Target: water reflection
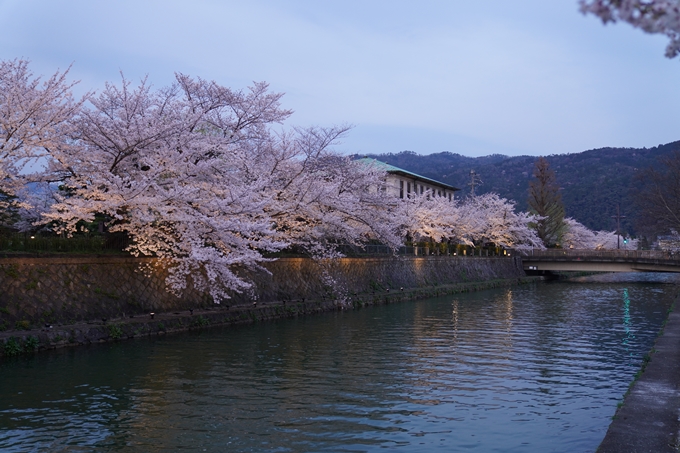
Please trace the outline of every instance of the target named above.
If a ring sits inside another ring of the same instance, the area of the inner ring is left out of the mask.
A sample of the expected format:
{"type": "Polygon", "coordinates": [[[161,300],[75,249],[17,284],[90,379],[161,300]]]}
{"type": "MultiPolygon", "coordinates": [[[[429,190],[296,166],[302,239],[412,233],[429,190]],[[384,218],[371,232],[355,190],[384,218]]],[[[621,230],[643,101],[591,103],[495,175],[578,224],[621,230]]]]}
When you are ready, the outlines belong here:
{"type": "Polygon", "coordinates": [[[650,348],[674,295],[674,286],[658,283],[599,283],[592,281],[577,283],[555,283],[484,292],[271,323],[66,351],[0,363],[0,450],[5,451],[305,451],[375,451],[386,448],[407,451],[455,451],[475,448],[480,451],[593,451],[603,436],[616,406],[644,355],[650,348]]]}
{"type": "Polygon", "coordinates": [[[628,355],[630,358],[630,363],[632,366],[634,358],[632,350],[630,352],[629,344],[634,340],[635,336],[633,333],[631,326],[630,304],[630,300],[627,288],[623,288],[623,323],[625,335],[622,342],[628,355]]]}

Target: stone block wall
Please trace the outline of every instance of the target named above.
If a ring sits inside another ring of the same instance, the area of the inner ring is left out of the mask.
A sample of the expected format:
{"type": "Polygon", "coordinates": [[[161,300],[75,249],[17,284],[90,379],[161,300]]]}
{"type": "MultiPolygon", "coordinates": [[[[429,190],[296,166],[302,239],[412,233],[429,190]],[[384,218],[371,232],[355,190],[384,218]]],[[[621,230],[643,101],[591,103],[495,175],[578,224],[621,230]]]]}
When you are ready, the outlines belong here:
{"type": "MultiPolygon", "coordinates": [[[[348,258],[325,261],[316,261],[306,258],[285,258],[266,264],[271,274],[246,275],[255,283],[254,294],[258,300],[265,301],[313,299],[322,298],[345,298],[353,295],[405,288],[417,288],[449,284],[501,279],[518,278],[525,276],[520,259],[505,257],[466,257],[438,256],[410,257],[348,258]]],[[[244,303],[251,300],[252,294],[233,295],[233,302],[244,303]]]]}
{"type": "MultiPolygon", "coordinates": [[[[214,304],[209,296],[190,289],[178,298],[165,290],[164,279],[168,272],[152,259],[117,256],[70,256],[66,257],[0,257],[0,331],[17,328],[39,327],[46,323],[55,324],[70,324],[92,320],[124,318],[134,315],[206,308],[214,304]],[[141,272],[140,265],[150,265],[153,270],[150,274],[141,272]]],[[[234,294],[232,299],[221,303],[233,305],[280,301],[347,300],[357,295],[377,293],[404,288],[434,287],[438,285],[490,280],[519,278],[525,276],[519,258],[500,258],[427,256],[413,257],[347,258],[328,261],[316,261],[306,258],[284,258],[265,264],[269,272],[249,273],[244,276],[254,281],[252,291],[241,294],[234,294]]]]}
{"type": "Polygon", "coordinates": [[[117,256],[72,256],[68,257],[22,257],[0,258],[0,329],[14,327],[18,321],[39,327],[45,323],[72,323],[104,318],[119,317],[159,310],[175,310],[211,304],[209,298],[201,294],[188,292],[182,297],[176,297],[165,290],[164,281],[166,272],[151,259],[117,256]],[[147,277],[139,268],[144,264],[150,264],[154,270],[151,277],[147,277]]]}

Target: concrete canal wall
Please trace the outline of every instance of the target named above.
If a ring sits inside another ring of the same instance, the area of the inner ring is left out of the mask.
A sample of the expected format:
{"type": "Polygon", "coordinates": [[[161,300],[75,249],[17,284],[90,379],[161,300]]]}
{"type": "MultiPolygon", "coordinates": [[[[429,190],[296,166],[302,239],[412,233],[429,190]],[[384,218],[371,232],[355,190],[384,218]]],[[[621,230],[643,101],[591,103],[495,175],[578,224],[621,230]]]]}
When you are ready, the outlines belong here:
{"type": "MultiPolygon", "coordinates": [[[[165,291],[164,280],[167,273],[155,260],[116,256],[73,256],[69,257],[18,257],[0,258],[0,343],[5,343],[11,338],[45,337],[40,343],[70,342],[85,343],[176,330],[184,330],[209,324],[229,324],[397,301],[511,284],[525,277],[519,258],[499,257],[453,257],[443,256],[409,257],[347,258],[325,262],[302,258],[284,258],[265,264],[270,273],[263,272],[247,275],[254,283],[253,290],[246,294],[234,294],[232,299],[216,305],[209,296],[190,289],[179,297],[165,291]],[[72,326],[65,333],[56,333],[60,326],[72,326]],[[151,272],[140,272],[140,265],[147,265],[151,272]],[[156,313],[152,322],[149,318],[150,312],[156,313]]],[[[5,354],[5,348],[0,344],[0,356],[5,354]]]]}
{"type": "Polygon", "coordinates": [[[616,413],[603,441],[596,451],[599,453],[645,452],[662,453],[677,453],[680,449],[680,315],[680,298],[676,298],[673,308],[652,349],[646,357],[640,370],[616,413]]]}

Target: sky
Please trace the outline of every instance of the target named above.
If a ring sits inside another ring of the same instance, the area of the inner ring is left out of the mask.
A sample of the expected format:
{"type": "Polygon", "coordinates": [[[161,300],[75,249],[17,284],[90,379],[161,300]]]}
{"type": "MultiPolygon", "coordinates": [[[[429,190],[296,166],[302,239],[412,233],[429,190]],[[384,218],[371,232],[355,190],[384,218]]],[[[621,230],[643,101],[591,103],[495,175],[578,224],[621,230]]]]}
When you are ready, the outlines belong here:
{"type": "Polygon", "coordinates": [[[76,89],[79,94],[103,89],[105,82],[120,83],[121,75],[136,82],[145,77],[157,88],[173,83],[175,71],[216,81],[233,89],[246,89],[254,81],[267,81],[272,91],[285,93],[281,105],[295,112],[284,127],[352,125],[352,129],[335,148],[346,154],[378,154],[410,150],[422,155],[446,151],[468,156],[497,155],[543,155],[573,153],[604,147],[651,147],[680,139],[680,60],[664,58],[665,38],[637,31],[627,24],[603,25],[599,19],[579,13],[577,0],[418,0],[239,0],[0,0],[0,59],[28,58],[34,74],[47,76],[71,66],[69,77],[80,82],[76,89]]]}

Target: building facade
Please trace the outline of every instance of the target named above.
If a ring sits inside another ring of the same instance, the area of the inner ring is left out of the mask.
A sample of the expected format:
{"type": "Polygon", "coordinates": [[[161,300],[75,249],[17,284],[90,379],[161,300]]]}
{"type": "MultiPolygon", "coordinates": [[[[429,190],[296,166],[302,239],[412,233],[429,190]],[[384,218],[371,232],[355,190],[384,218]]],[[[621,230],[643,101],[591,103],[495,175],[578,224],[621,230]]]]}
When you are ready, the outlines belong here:
{"type": "Polygon", "coordinates": [[[371,165],[387,172],[386,183],[386,188],[387,192],[399,198],[409,198],[416,195],[443,197],[452,202],[455,197],[455,192],[461,190],[453,186],[440,182],[371,158],[364,158],[359,160],[367,165],[371,165]]]}

